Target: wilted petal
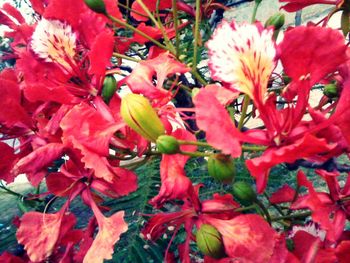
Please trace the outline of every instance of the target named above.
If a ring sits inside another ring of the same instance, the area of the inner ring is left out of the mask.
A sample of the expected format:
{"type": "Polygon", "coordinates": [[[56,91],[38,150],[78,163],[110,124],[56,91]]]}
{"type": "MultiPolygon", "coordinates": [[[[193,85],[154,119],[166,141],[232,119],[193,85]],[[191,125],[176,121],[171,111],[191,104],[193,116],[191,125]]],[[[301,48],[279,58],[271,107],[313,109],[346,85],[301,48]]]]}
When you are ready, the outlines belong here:
{"type": "Polygon", "coordinates": [[[225,82],[235,91],[243,92],[256,101],[263,102],[266,96],[268,80],[275,66],[275,59],[276,53],[275,44],[272,39],[273,29],[264,29],[260,23],[253,25],[246,23],[238,26],[234,21],[230,23],[223,21],[219,27],[215,31],[211,40],[209,40],[207,46],[209,50],[209,66],[213,79],[225,82]]]}
{"type": "Polygon", "coordinates": [[[206,138],[209,144],[217,149],[221,150],[223,154],[228,154],[235,158],[241,155],[241,148],[239,139],[241,138],[241,134],[235,126],[228,113],[226,110],[215,97],[213,93],[203,88],[193,99],[195,105],[196,113],[196,120],[198,127],[202,130],[206,132],[206,138]]]}

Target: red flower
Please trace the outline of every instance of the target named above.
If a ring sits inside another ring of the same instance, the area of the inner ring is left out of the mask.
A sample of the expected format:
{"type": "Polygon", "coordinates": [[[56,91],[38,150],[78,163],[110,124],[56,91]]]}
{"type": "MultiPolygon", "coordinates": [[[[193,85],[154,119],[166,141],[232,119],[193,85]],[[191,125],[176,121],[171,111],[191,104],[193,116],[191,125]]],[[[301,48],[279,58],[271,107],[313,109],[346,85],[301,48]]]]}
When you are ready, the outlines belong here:
{"type": "Polygon", "coordinates": [[[336,179],[337,173],[331,173],[321,170],[318,172],[326,181],[330,191],[330,194],[322,192],[316,192],[311,182],[308,180],[303,172],[299,171],[298,176],[298,185],[307,187],[309,193],[298,198],[292,205],[293,209],[309,208],[312,212],[312,217],[313,221],[320,224],[321,228],[327,232],[326,238],[331,242],[336,242],[342,233],[345,225],[345,221],[348,214],[347,202],[341,201],[341,197],[350,195],[348,182],[342,191],[336,179]]]}
{"type": "MultiPolygon", "coordinates": [[[[299,27],[289,30],[285,35],[283,41],[279,46],[279,54],[286,73],[292,78],[292,82],[286,87],[286,91],[283,95],[289,102],[298,94],[297,104],[287,103],[283,109],[278,109],[275,94],[268,94],[267,86],[271,74],[275,66],[277,52],[272,37],[272,29],[264,29],[259,23],[255,25],[229,23],[225,22],[214,32],[212,39],[208,42],[209,56],[209,65],[213,78],[221,81],[232,90],[243,92],[252,99],[267,130],[252,130],[243,134],[236,133],[232,127],[229,134],[226,128],[216,131],[215,140],[232,136],[243,142],[250,142],[267,145],[268,149],[260,157],[247,161],[247,166],[252,175],[257,181],[257,189],[260,194],[265,188],[270,168],[277,164],[285,162],[292,163],[298,159],[309,158],[320,161],[324,161],[334,153],[321,157],[321,155],[336,147],[336,145],[329,145],[327,141],[316,137],[308,132],[311,126],[317,131],[327,126],[312,121],[308,122],[301,122],[307,108],[309,93],[312,86],[328,74],[334,72],[339,65],[346,61],[346,47],[343,37],[338,31],[326,28],[306,27],[299,27]],[[329,52],[329,42],[332,42],[332,56],[329,52]],[[301,148],[309,150],[301,152],[301,148]],[[217,43],[227,43],[221,46],[217,43]],[[307,146],[312,141],[314,145],[307,146]],[[223,42],[223,38],[230,40],[223,42]]],[[[222,144],[220,150],[230,146],[226,139],[222,139],[222,144]]],[[[206,135],[211,139],[211,131],[206,135]]],[[[211,120],[208,125],[218,120],[211,120]]],[[[231,148],[235,145],[231,141],[231,148]]],[[[222,123],[219,127],[225,127],[222,123]]],[[[229,123],[230,119],[224,122],[229,123]]]]}
{"type": "Polygon", "coordinates": [[[182,262],[190,262],[190,246],[190,240],[194,238],[192,232],[195,224],[199,229],[201,224],[209,224],[215,227],[221,233],[226,253],[229,258],[242,260],[242,262],[255,262],[259,263],[268,262],[278,262],[278,261],[271,261],[275,253],[279,253],[280,257],[280,262],[284,262],[288,254],[283,240],[282,245],[279,245],[280,239],[279,235],[258,215],[239,215],[234,211],[239,205],[232,200],[232,195],[219,196],[216,193],[211,200],[206,200],[197,204],[198,200],[198,192],[190,199],[193,201],[185,201],[185,203],[178,212],[168,213],[160,213],[153,216],[145,227],[142,232],[144,236],[148,239],[156,240],[160,237],[170,228],[174,232],[174,236],[183,224],[187,233],[186,242],[179,247],[182,262]]]}

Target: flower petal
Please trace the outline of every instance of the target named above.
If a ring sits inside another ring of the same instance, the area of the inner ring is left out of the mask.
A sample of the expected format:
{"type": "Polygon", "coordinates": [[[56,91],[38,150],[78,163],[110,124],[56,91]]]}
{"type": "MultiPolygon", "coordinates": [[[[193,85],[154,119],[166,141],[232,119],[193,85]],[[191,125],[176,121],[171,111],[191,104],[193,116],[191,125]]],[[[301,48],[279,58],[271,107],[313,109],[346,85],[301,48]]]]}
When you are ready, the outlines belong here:
{"type": "Polygon", "coordinates": [[[314,157],[319,154],[327,152],[333,149],[337,145],[331,145],[327,144],[326,140],[317,138],[311,134],[307,134],[302,138],[294,142],[294,144],[289,145],[276,148],[270,148],[265,151],[262,156],[252,159],[246,161],[246,165],[252,176],[256,179],[257,189],[259,193],[263,192],[267,184],[269,170],[274,166],[281,163],[292,163],[299,159],[306,158],[314,157]]]}
{"type": "Polygon", "coordinates": [[[231,89],[235,91],[239,91],[244,93],[254,100],[263,102],[266,96],[268,80],[275,66],[275,61],[276,51],[275,44],[272,39],[273,29],[264,29],[260,23],[254,25],[248,24],[237,25],[234,21],[230,23],[223,21],[213,34],[212,39],[208,41],[207,45],[209,52],[209,67],[214,80],[222,81],[229,84],[231,89]]]}
{"type": "Polygon", "coordinates": [[[206,138],[209,144],[216,148],[220,150],[225,154],[230,154],[233,158],[237,157],[241,155],[241,148],[239,140],[241,136],[239,131],[235,126],[226,110],[215,97],[215,95],[209,91],[203,89],[194,97],[193,101],[195,105],[196,111],[196,120],[198,127],[202,130],[206,132],[206,138]]]}

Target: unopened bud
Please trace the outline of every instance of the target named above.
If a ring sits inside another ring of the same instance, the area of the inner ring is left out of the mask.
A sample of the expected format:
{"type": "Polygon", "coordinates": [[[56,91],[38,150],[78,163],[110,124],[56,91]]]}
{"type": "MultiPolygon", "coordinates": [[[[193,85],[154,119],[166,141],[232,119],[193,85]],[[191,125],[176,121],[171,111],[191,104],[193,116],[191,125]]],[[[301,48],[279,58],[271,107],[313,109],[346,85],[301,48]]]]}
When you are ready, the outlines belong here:
{"type": "Polygon", "coordinates": [[[196,242],[199,249],[203,254],[217,259],[225,256],[225,251],[221,235],[216,228],[211,225],[207,224],[203,224],[197,232],[196,235],[196,242]]]}
{"type": "Polygon", "coordinates": [[[105,77],[102,90],[102,97],[105,102],[108,103],[115,93],[117,87],[117,83],[114,77],[109,75],[105,77]]]}
{"type": "Polygon", "coordinates": [[[285,22],[285,15],[282,13],[277,13],[268,18],[268,19],[265,23],[265,27],[272,26],[274,26],[274,29],[277,30],[281,29],[283,26],[285,22]]]}
{"type": "Polygon", "coordinates": [[[250,204],[256,201],[257,200],[257,196],[255,192],[252,188],[251,185],[243,181],[240,181],[233,184],[233,195],[240,201],[244,204],[250,204]]]}
{"type": "Polygon", "coordinates": [[[325,85],[324,90],[324,95],[325,95],[329,98],[334,98],[338,96],[339,95],[338,93],[338,89],[336,84],[332,83],[325,85]]]}
{"type": "Polygon", "coordinates": [[[121,115],[124,121],[136,132],[146,139],[155,142],[159,136],[164,134],[165,130],[163,124],[158,116],[156,112],[152,107],[149,101],[144,97],[140,95],[134,94],[128,94],[122,98],[121,109],[121,115]]]}
{"type": "Polygon", "coordinates": [[[178,153],[180,149],[180,145],[176,138],[172,136],[166,135],[162,135],[160,136],[159,136],[156,142],[157,147],[158,151],[164,154],[173,154],[178,153]]]}
{"type": "Polygon", "coordinates": [[[216,155],[214,156],[210,156],[208,160],[208,169],[209,175],[213,177],[215,179],[221,182],[227,183],[231,183],[235,176],[236,172],[234,161],[231,157],[223,155],[216,155]]]}
{"type": "Polygon", "coordinates": [[[84,0],[85,4],[93,11],[97,13],[105,14],[106,12],[105,4],[103,0],[84,0]]]}

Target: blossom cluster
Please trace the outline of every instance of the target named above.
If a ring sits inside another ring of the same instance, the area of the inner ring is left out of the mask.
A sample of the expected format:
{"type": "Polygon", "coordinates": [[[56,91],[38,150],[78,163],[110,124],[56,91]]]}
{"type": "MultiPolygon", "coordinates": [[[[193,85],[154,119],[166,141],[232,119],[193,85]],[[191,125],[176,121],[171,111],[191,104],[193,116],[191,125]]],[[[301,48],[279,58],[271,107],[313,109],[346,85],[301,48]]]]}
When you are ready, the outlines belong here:
{"type": "MultiPolygon", "coordinates": [[[[107,216],[110,207],[104,206],[104,200],[121,198],[135,192],[141,183],[136,173],[125,164],[125,159],[143,165],[153,158],[160,158],[159,174],[161,183],[158,193],[149,202],[154,208],[154,214],[148,216],[140,235],[150,243],[170,234],[168,249],[163,253],[166,262],[289,262],[346,262],[350,249],[350,237],[345,225],[349,223],[350,178],[347,174],[350,166],[338,164],[337,158],[347,156],[350,149],[350,64],[348,41],[350,8],[347,1],[323,0],[281,0],[286,11],[293,12],[314,4],[332,4],[335,10],[321,23],[287,28],[281,36],[283,16],[279,14],[265,20],[241,23],[223,20],[212,30],[208,40],[202,35],[201,24],[216,15],[216,10],[227,7],[214,1],[175,1],[135,0],[127,6],[115,0],[30,0],[35,13],[33,22],[28,23],[18,10],[9,4],[0,7],[0,23],[7,26],[6,38],[11,39],[10,50],[2,59],[15,59],[15,65],[0,72],[0,88],[2,95],[0,102],[0,179],[9,184],[24,173],[32,186],[46,185],[47,191],[29,197],[37,200],[48,194],[65,201],[57,212],[29,211],[16,220],[18,243],[24,246],[25,253],[15,256],[5,251],[0,257],[5,262],[101,262],[112,258],[115,246],[129,227],[122,210],[107,216]],[[194,184],[184,171],[189,158],[207,158],[208,173],[220,183],[233,186],[231,193],[224,193],[218,188],[210,198],[202,199],[199,191],[207,184],[194,184]],[[266,192],[270,170],[282,163],[294,171],[296,187],[283,183],[271,195],[266,192]],[[72,202],[78,198],[93,212],[84,229],[76,227],[77,215],[71,212],[72,202]],[[255,183],[255,187],[243,181],[234,181],[234,159],[242,160],[255,183]],[[181,45],[186,28],[193,29],[193,57],[190,62],[181,45]],[[322,189],[316,188],[301,166],[311,167],[326,186],[322,189]],[[330,15],[342,10],[341,31],[326,26],[330,15]],[[320,86],[325,90],[317,105],[311,105],[310,98],[313,89],[320,86]],[[202,74],[197,65],[208,56],[208,74],[202,74]],[[182,243],[173,245],[174,237],[182,230],[186,235],[182,243]],[[178,102],[180,92],[188,103],[183,108],[178,102]],[[254,120],[262,125],[246,126],[247,120],[254,120]],[[58,160],[59,165],[55,171],[49,171],[58,160]],[[17,142],[15,146],[8,144],[9,140],[17,142]]],[[[255,0],[256,10],[262,1],[255,0]]]]}

